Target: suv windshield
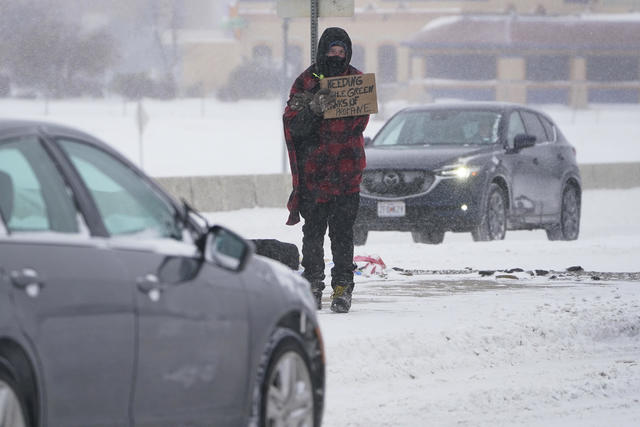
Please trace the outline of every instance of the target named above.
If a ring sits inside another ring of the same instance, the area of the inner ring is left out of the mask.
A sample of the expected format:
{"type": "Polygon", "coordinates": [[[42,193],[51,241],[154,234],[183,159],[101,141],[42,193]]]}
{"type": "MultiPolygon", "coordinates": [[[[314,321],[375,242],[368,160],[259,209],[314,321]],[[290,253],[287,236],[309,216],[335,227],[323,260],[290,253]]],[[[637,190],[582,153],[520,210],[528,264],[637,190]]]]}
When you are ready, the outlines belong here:
{"type": "Polygon", "coordinates": [[[454,144],[458,145],[477,144],[492,144],[498,141],[498,127],[501,116],[500,112],[481,110],[469,110],[444,109],[429,111],[415,111],[400,113],[392,118],[374,139],[372,146],[404,146],[442,144],[454,144]]]}

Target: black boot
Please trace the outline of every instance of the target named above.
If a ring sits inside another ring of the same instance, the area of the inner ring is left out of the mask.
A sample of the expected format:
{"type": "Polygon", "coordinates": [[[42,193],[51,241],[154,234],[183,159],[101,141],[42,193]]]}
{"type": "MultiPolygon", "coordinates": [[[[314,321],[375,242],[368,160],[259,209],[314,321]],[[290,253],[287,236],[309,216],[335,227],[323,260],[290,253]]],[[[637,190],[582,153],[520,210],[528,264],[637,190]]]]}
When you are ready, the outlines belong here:
{"type": "Polygon", "coordinates": [[[344,284],[342,285],[334,285],[333,290],[331,308],[332,311],[338,313],[348,313],[350,309],[351,305],[352,298],[353,284],[344,284]]]}
{"type": "Polygon", "coordinates": [[[323,290],[325,286],[323,282],[311,282],[311,290],[313,295],[316,302],[316,306],[317,310],[321,310],[322,308],[322,296],[323,290]]]}

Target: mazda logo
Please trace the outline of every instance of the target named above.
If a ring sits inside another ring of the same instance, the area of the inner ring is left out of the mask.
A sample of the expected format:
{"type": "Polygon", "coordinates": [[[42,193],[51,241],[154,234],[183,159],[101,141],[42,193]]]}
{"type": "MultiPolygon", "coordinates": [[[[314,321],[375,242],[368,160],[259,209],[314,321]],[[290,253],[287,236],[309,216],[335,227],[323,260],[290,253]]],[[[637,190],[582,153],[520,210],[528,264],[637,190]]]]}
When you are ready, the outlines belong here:
{"type": "Polygon", "coordinates": [[[383,183],[387,185],[388,186],[394,186],[399,184],[400,182],[400,177],[398,173],[394,172],[389,172],[384,175],[383,179],[383,183]]]}

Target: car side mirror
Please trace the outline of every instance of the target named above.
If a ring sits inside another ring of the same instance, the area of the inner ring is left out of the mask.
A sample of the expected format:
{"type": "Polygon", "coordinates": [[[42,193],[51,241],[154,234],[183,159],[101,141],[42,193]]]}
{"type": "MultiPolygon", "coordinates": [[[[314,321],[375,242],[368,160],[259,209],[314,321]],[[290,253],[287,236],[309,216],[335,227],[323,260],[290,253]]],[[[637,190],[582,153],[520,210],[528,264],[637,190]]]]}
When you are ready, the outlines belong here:
{"type": "Polygon", "coordinates": [[[205,260],[212,262],[225,269],[237,272],[242,271],[254,250],[253,244],[232,231],[221,226],[212,226],[207,233],[204,249],[204,254],[205,260]]]}
{"type": "Polygon", "coordinates": [[[365,137],[364,138],[364,144],[365,148],[366,146],[370,146],[372,143],[372,138],[368,136],[367,136],[365,137]]]}
{"type": "Polygon", "coordinates": [[[525,148],[534,146],[536,141],[536,137],[534,135],[524,134],[517,134],[514,139],[514,148],[515,150],[519,150],[525,148]]]}

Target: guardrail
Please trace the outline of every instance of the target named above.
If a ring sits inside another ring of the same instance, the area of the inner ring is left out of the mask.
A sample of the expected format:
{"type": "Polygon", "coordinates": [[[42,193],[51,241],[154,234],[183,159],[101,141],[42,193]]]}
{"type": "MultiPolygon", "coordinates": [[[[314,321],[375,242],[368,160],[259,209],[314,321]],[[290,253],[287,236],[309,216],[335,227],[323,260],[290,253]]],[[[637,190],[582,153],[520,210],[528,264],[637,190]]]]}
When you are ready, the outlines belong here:
{"type": "MultiPolygon", "coordinates": [[[[169,193],[179,199],[183,198],[200,211],[207,212],[233,210],[257,207],[285,207],[291,190],[291,178],[289,174],[270,174],[264,175],[205,176],[187,177],[161,177],[156,179],[169,193]]],[[[592,164],[580,165],[583,190],[604,189],[625,189],[640,187],[640,163],[614,163],[610,164],[592,164]]]]}

